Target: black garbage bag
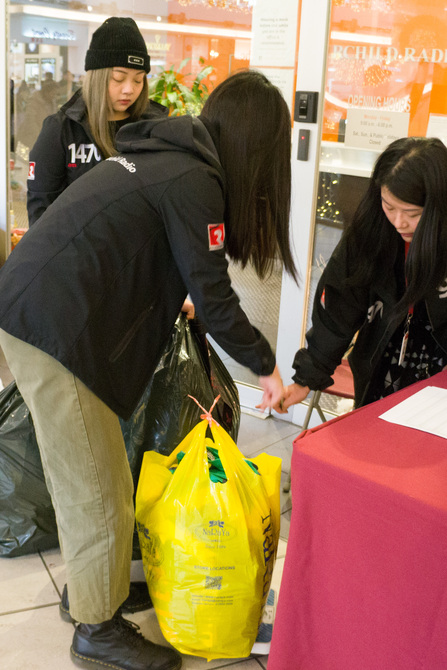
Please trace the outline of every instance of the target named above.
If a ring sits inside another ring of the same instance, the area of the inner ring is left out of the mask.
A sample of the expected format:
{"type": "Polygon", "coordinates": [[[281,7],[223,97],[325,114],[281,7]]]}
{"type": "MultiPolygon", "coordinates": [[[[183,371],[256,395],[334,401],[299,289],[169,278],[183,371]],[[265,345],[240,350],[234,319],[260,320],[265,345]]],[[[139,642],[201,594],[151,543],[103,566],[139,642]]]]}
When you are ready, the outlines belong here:
{"type": "MultiPolygon", "coordinates": [[[[131,418],[127,421],[120,420],[136,493],[144,452],[153,450],[168,456],[200,420],[201,410],[189,396],[193,396],[205,409],[209,409],[219,394],[220,398],[213,412],[214,417],[236,442],[240,423],[240,407],[237,387],[219,356],[207,340],[203,327],[197,319],[188,320],[185,314],[180,314],[171,333],[163,355],[131,418]]],[[[133,560],[142,558],[136,529],[133,538],[133,560]]]]}
{"type": "Polygon", "coordinates": [[[215,418],[236,442],[240,423],[240,406],[237,388],[227,369],[207,339],[202,326],[196,319],[189,321],[183,313],[178,318],[159,364],[136,409],[128,421],[120,420],[136,491],[144,451],[154,450],[168,456],[200,420],[201,410],[189,396],[196,398],[201,405],[208,410],[219,394],[220,398],[213,412],[215,418]]]}
{"type": "MultiPolygon", "coordinates": [[[[179,315],[159,364],[136,409],[128,421],[120,420],[130,466],[136,490],[144,451],[155,450],[168,455],[200,420],[201,409],[187,396],[192,395],[208,410],[217,395],[222,395],[213,414],[236,442],[240,421],[240,408],[237,388],[222,361],[208,342],[200,324],[188,321],[185,315],[179,315]]],[[[7,388],[0,392],[0,557],[12,557],[57,547],[58,541],[55,514],[45,480],[31,415],[15,383],[11,382],[7,388]]],[[[133,559],[140,558],[137,532],[135,533],[133,559]]]]}
{"type": "Polygon", "coordinates": [[[57,527],[54,510],[44,477],[40,455],[36,440],[32,418],[14,381],[0,392],[0,556],[13,557],[42,550],[58,547],[57,527]]]}

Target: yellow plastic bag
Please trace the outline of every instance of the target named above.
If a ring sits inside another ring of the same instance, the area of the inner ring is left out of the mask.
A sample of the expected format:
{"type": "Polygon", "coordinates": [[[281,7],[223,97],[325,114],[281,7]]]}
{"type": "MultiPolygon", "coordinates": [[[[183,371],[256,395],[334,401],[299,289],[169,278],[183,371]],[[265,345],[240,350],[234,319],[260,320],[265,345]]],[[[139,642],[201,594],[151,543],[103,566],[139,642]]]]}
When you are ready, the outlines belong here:
{"type": "Polygon", "coordinates": [[[264,454],[246,460],[225,430],[211,421],[212,440],[207,436],[208,420],[202,420],[186,437],[169,457],[153,452],[145,452],[136,497],[136,516],[143,563],[149,590],[161,629],[166,639],[180,652],[212,659],[245,657],[249,655],[255,640],[269,590],[279,536],[280,512],[279,496],[282,459],[264,454]],[[211,445],[218,450],[227,481],[217,482],[211,480],[207,449],[211,445]],[[177,465],[179,452],[186,454],[177,465]]]}

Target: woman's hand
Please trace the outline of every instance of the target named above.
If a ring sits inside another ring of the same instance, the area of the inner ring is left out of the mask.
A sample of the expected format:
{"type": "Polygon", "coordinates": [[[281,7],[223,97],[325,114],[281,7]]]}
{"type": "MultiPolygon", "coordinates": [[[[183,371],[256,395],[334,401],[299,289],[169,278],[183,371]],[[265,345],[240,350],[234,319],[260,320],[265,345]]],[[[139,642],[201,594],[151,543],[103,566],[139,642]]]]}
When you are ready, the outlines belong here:
{"type": "Polygon", "coordinates": [[[189,320],[194,318],[195,314],[195,309],[194,305],[189,299],[185,299],[185,300],[181,309],[182,312],[186,313],[187,319],[189,320]]]}
{"type": "Polygon", "coordinates": [[[272,408],[279,413],[287,413],[288,408],[293,405],[302,402],[306,398],[310,391],[309,386],[302,386],[296,383],[294,383],[289,386],[285,387],[283,396],[281,400],[278,404],[272,408]]]}
{"type": "Polygon", "coordinates": [[[284,396],[284,389],[282,380],[277,365],[272,374],[268,376],[263,376],[259,377],[260,384],[264,391],[263,396],[259,405],[256,405],[257,408],[263,410],[267,408],[273,408],[280,403],[281,400],[284,396]]]}

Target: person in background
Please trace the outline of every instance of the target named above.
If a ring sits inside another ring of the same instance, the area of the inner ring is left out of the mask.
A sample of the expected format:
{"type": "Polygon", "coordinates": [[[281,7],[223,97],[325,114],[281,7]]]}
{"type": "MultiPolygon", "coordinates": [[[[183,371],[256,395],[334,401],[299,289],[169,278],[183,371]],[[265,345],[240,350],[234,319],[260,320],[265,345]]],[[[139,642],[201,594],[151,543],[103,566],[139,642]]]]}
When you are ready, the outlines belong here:
{"type": "MultiPolygon", "coordinates": [[[[150,70],[150,59],[144,39],[134,20],[130,18],[110,17],[94,32],[85,59],[86,75],[81,88],[54,114],[45,119],[41,130],[30,152],[27,185],[27,206],[29,226],[33,225],[46,209],[67,186],[104,159],[116,154],[115,136],[118,129],[129,122],[167,113],[166,108],[148,100],[147,74],[150,70]]],[[[55,85],[55,96],[60,94],[60,83],[55,85]]]]}
{"type": "Polygon", "coordinates": [[[438,138],[408,137],[393,141],[377,159],[367,191],[327,265],[318,284],[312,314],[312,326],[306,336],[308,346],[297,351],[293,364],[295,383],[287,387],[284,401],[274,409],[283,413],[293,404],[301,402],[311,390],[323,390],[333,383],[331,376],[355,338],[355,343],[348,357],[354,378],[356,407],[375,401],[415,382],[432,376],[443,369],[447,362],[447,148],[438,138]]]}
{"type": "Polygon", "coordinates": [[[17,126],[19,126],[23,119],[26,109],[30,95],[30,90],[26,81],[22,80],[18,89],[15,99],[17,122],[17,126]]]}
{"type": "Polygon", "coordinates": [[[21,124],[17,130],[17,141],[20,141],[23,145],[29,149],[34,143],[38,137],[45,119],[57,110],[56,98],[57,92],[57,83],[51,80],[42,80],[41,89],[34,91],[30,96],[28,100],[21,124]]]}
{"type": "Polygon", "coordinates": [[[74,81],[74,75],[69,70],[65,70],[60,81],[58,83],[58,88],[57,101],[58,107],[60,107],[71,98],[78,88],[74,81]]]}
{"type": "Polygon", "coordinates": [[[279,90],[261,72],[243,71],[228,78],[211,93],[199,117],[183,116],[140,121],[121,128],[116,139],[119,154],[109,157],[69,186],[29,230],[0,270],[0,345],[33,419],[46,477],[55,509],[70,598],[70,614],[77,622],[71,652],[77,663],[126,670],[168,670],[181,667],[181,657],[173,650],[152,644],[122,617],[120,606],[128,596],[134,520],[133,483],[118,416],[128,419],[153,373],[188,292],[198,316],[212,337],[231,357],[257,374],[263,393],[260,409],[275,406],[285,393],[273,352],[264,336],[250,324],[229,281],[227,256],[244,266],[251,262],[261,278],[267,275],[278,258],[292,276],[297,277],[289,242],[291,174],[291,121],[288,107],[279,90]]]}

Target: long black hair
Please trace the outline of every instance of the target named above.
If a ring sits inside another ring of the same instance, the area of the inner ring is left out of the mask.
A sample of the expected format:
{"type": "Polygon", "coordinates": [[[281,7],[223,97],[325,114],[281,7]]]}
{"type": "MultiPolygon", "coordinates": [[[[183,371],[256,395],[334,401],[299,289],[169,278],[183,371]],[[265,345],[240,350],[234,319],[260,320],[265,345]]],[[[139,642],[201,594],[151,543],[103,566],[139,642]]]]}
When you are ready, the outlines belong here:
{"type": "Polygon", "coordinates": [[[367,191],[345,233],[356,266],[349,280],[350,284],[366,285],[385,272],[394,267],[399,251],[403,246],[403,240],[388,220],[382,208],[381,188],[386,187],[394,197],[404,202],[424,208],[413,237],[405,266],[407,285],[406,291],[396,308],[398,315],[407,310],[409,306],[425,298],[428,293],[438,288],[447,275],[447,148],[438,138],[408,137],[393,141],[377,159],[367,191]]]}
{"type": "Polygon", "coordinates": [[[245,70],[233,74],[214,89],[204,105],[200,117],[210,131],[215,142],[226,177],[226,250],[232,259],[241,262],[243,267],[250,261],[261,278],[267,275],[274,267],[275,259],[280,258],[286,270],[296,279],[297,274],[290,247],[289,226],[291,187],[291,121],[289,109],[279,89],[270,82],[262,73],[252,70],[245,70]]]}

